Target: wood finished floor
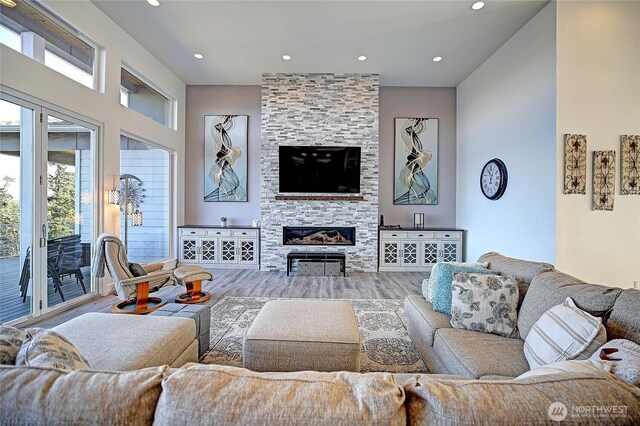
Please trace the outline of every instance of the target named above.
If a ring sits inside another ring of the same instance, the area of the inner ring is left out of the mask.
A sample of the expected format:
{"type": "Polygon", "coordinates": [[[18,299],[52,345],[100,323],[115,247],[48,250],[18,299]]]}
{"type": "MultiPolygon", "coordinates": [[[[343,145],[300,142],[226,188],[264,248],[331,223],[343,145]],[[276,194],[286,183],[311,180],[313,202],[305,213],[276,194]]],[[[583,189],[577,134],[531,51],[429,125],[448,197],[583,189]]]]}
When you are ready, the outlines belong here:
{"type": "MultiPolygon", "coordinates": [[[[429,275],[425,273],[380,272],[362,273],[348,273],[346,277],[287,277],[285,272],[265,272],[250,270],[213,269],[214,280],[203,284],[203,290],[211,293],[212,299],[205,303],[213,305],[226,296],[249,297],[323,298],[348,299],[404,299],[408,294],[421,294],[421,281],[429,275]]],[[[120,300],[114,295],[101,297],[65,312],[42,320],[28,326],[50,328],[82,314],[90,312],[109,312],[112,305],[120,300]]],[[[167,299],[171,303],[177,294],[184,292],[184,287],[180,286],[164,288],[153,295],[167,299]]]]}

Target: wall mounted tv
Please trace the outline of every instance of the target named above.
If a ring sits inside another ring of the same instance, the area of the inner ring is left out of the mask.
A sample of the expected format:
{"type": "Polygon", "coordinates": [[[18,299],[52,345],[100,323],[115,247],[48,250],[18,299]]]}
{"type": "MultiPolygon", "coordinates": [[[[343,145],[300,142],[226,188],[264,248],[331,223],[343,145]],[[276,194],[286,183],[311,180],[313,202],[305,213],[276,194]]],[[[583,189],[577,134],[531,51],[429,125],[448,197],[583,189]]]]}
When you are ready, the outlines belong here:
{"type": "Polygon", "coordinates": [[[360,147],[322,146],[279,146],[279,192],[284,193],[360,193],[360,175],[361,153],[360,147]]]}

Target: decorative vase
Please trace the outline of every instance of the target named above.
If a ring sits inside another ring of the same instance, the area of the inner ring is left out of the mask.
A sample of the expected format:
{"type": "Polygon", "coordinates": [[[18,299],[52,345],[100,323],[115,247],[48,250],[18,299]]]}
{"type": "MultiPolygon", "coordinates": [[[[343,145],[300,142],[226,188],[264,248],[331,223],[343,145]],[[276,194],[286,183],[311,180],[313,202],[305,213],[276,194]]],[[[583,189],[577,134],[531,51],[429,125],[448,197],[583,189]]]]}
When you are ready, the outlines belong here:
{"type": "Polygon", "coordinates": [[[222,220],[221,218],[221,225],[222,227],[226,227],[227,225],[227,221],[226,219],[222,220]]]}

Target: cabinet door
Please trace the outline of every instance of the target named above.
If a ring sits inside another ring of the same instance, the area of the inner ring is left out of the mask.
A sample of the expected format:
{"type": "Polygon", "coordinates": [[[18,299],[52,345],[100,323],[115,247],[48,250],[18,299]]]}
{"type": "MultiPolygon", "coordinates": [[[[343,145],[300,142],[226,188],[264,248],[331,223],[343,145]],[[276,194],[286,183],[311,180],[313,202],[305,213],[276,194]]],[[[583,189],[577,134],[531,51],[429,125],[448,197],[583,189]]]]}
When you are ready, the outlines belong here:
{"type": "Polygon", "coordinates": [[[219,263],[238,263],[237,247],[236,238],[220,238],[220,244],[219,263]]]}
{"type": "Polygon", "coordinates": [[[198,239],[190,237],[184,237],[180,239],[180,246],[179,259],[181,263],[198,263],[198,239]]]}
{"type": "Polygon", "coordinates": [[[437,263],[439,258],[439,242],[436,240],[429,240],[425,241],[422,241],[421,266],[431,266],[437,263]]]}
{"type": "Polygon", "coordinates": [[[211,264],[214,263],[218,263],[217,243],[217,239],[213,238],[200,238],[199,242],[200,250],[200,260],[202,264],[207,263],[211,264]]]}
{"type": "Polygon", "coordinates": [[[381,240],[382,254],[381,259],[381,266],[400,266],[400,246],[401,242],[392,240],[381,240]]]}
{"type": "Polygon", "coordinates": [[[256,264],[257,262],[256,254],[257,246],[257,240],[253,239],[237,239],[239,255],[239,264],[256,264]]]}
{"type": "Polygon", "coordinates": [[[461,245],[459,241],[455,240],[449,241],[445,240],[441,242],[441,261],[446,262],[459,262],[461,258],[461,245]]]}
{"type": "Polygon", "coordinates": [[[402,266],[418,266],[419,262],[418,249],[419,245],[418,241],[404,241],[401,243],[400,262],[402,266]]]}

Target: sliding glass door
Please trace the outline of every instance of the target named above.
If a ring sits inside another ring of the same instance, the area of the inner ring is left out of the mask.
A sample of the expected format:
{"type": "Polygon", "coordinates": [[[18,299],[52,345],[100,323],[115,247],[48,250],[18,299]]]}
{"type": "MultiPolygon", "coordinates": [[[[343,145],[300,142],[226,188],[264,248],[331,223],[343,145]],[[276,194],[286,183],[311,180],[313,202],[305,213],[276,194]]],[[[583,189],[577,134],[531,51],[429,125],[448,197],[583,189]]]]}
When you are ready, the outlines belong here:
{"type": "Polygon", "coordinates": [[[98,128],[82,119],[4,94],[0,102],[0,259],[0,323],[11,323],[42,315],[88,297],[96,292],[90,273],[91,259],[91,247],[96,235],[95,217],[96,193],[95,157],[98,128]]]}

